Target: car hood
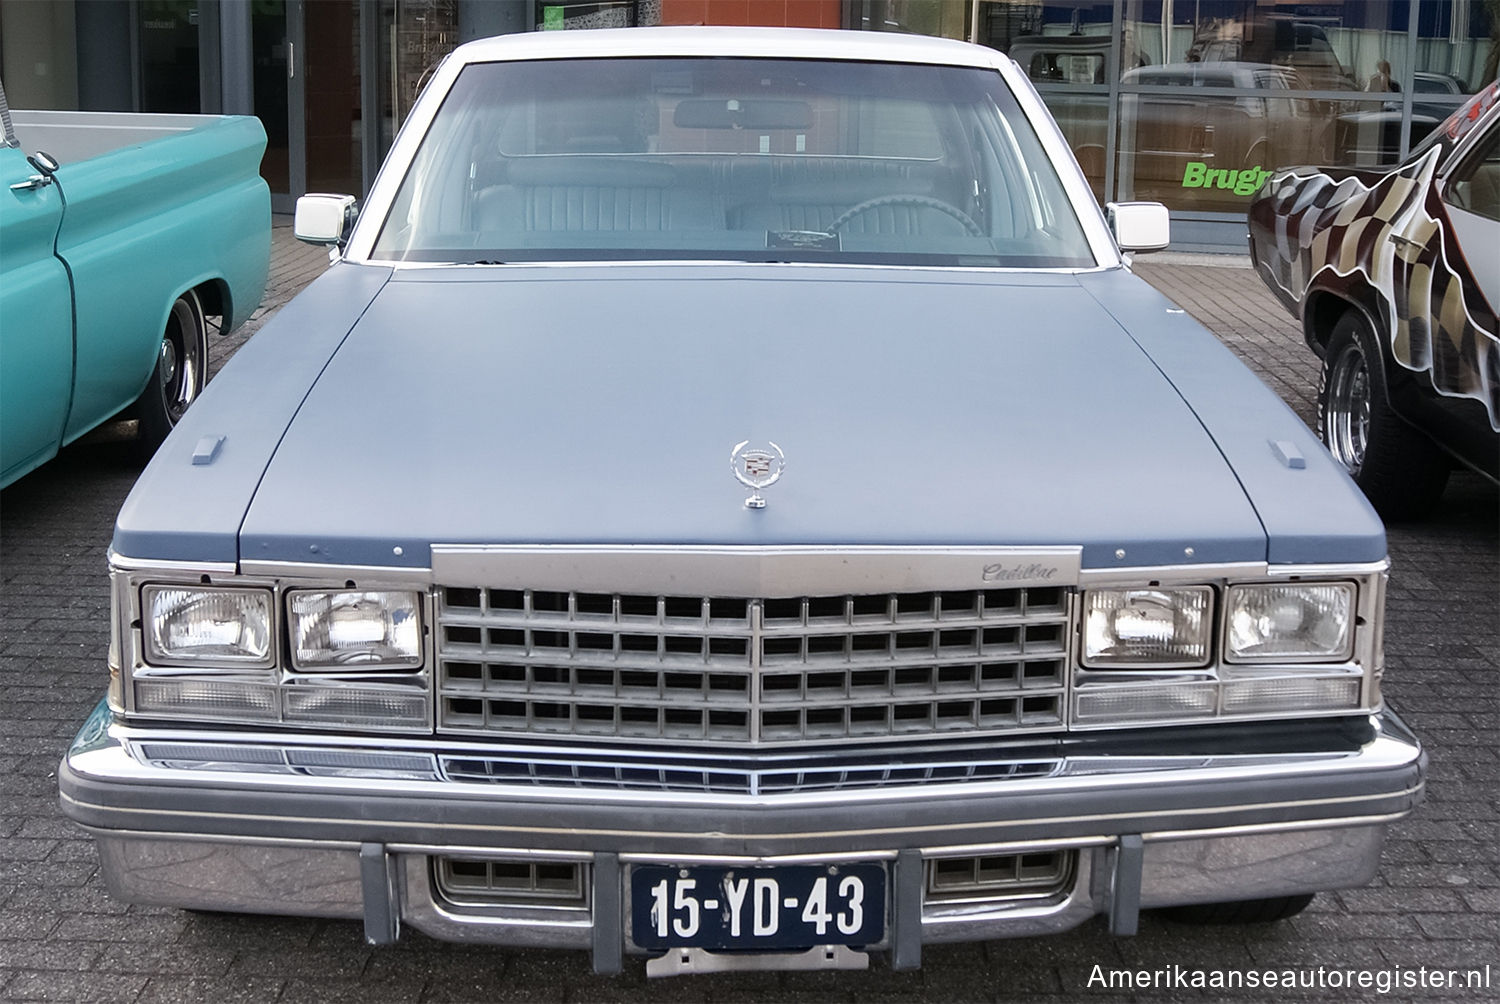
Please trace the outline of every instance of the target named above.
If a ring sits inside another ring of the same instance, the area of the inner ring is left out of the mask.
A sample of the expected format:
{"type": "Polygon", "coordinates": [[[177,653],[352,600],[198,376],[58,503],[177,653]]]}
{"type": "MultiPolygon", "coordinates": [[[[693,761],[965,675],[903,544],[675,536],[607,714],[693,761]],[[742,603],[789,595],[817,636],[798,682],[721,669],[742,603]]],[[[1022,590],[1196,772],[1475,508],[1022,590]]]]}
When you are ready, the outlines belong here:
{"type": "Polygon", "coordinates": [[[398,270],[322,371],[276,448],[241,526],[240,560],[425,566],[433,543],[1079,545],[1085,566],[1266,560],[1266,535],[1235,475],[1188,405],[1132,338],[1072,276],[781,267],[499,267],[398,270]],[[755,512],[731,472],[730,451],[741,441],[777,444],[786,454],[785,474],[755,512]]]}

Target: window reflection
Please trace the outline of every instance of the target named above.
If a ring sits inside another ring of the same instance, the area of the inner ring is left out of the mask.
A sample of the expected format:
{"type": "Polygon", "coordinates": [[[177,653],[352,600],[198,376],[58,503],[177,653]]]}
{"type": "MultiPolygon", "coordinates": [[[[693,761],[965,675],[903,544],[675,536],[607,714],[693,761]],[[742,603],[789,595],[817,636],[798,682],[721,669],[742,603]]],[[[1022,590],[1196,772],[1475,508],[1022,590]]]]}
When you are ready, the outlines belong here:
{"type": "Polygon", "coordinates": [[[1417,105],[1440,119],[1485,85],[1495,80],[1500,72],[1500,21],[1494,0],[1421,0],[1417,4],[1417,36],[1412,87],[1417,105]]]}

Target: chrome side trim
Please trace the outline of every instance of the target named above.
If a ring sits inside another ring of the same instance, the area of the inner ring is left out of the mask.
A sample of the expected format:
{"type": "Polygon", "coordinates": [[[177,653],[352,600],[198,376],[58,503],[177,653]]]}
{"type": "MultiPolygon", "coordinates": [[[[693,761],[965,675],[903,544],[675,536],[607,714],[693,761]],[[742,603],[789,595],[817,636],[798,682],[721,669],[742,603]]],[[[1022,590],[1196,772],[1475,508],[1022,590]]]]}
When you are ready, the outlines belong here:
{"type": "Polygon", "coordinates": [[[439,855],[493,859],[533,859],[550,861],[588,863],[594,860],[594,853],[562,850],[541,850],[516,847],[509,848],[454,844],[436,845],[432,844],[390,843],[384,845],[388,853],[408,855],[439,855]]]}
{"type": "Polygon", "coordinates": [[[896,860],[897,851],[877,851],[775,855],[712,855],[698,854],[622,853],[617,856],[621,863],[668,864],[679,864],[697,866],[746,867],[778,865],[818,864],[896,860]]]}
{"type": "Polygon", "coordinates": [[[1363,577],[1381,574],[1389,571],[1391,564],[1388,558],[1377,562],[1346,564],[1272,565],[1266,567],[1265,576],[1273,578],[1322,578],[1363,577]]]}
{"type": "Polygon", "coordinates": [[[1215,839],[1276,833],[1289,833],[1312,830],[1355,828],[1370,825],[1384,825],[1398,821],[1408,816],[1408,811],[1378,815],[1323,819],[1312,821],[1298,820],[1275,823],[1182,830],[1149,831],[1141,835],[1149,842],[1169,842],[1187,840],[1215,839]]]}
{"type": "Polygon", "coordinates": [[[432,569],[420,567],[323,564],[281,561],[243,560],[240,565],[241,572],[248,576],[259,576],[290,580],[306,580],[329,585],[341,585],[344,581],[353,580],[363,588],[367,581],[395,585],[430,587],[434,582],[432,569]]]}
{"type": "MultiPolygon", "coordinates": [[[[842,270],[874,271],[929,274],[935,281],[951,281],[954,276],[972,275],[977,277],[990,275],[1027,276],[1046,275],[1071,276],[1097,273],[1122,268],[1118,263],[1080,267],[960,266],[907,265],[851,262],[751,262],[726,259],[696,259],[536,260],[498,264],[370,259],[360,264],[388,268],[396,272],[463,269],[476,271],[472,281],[487,281],[507,272],[506,278],[537,279],[541,276],[516,276],[517,271],[528,269],[550,272],[557,269],[579,268],[686,267],[711,269],[800,270],[823,272],[842,270]]],[[[809,281],[827,281],[828,275],[808,276],[809,281]]]]}
{"type": "Polygon", "coordinates": [[[928,845],[920,849],[924,859],[947,857],[972,857],[990,855],[1003,855],[1039,851],[1074,849],[1112,845],[1116,838],[1102,834],[1101,835],[1058,839],[960,845],[928,845]]]}
{"type": "Polygon", "coordinates": [[[1080,571],[1078,584],[1080,589],[1121,585],[1140,586],[1148,582],[1203,583],[1225,580],[1262,577],[1266,575],[1268,566],[1262,561],[1212,564],[1190,564],[1109,568],[1087,568],[1080,571]]]}
{"type": "Polygon", "coordinates": [[[144,571],[174,575],[189,574],[232,575],[237,572],[235,562],[205,562],[139,558],[123,555],[111,548],[107,555],[109,569],[127,572],[144,571]]]}

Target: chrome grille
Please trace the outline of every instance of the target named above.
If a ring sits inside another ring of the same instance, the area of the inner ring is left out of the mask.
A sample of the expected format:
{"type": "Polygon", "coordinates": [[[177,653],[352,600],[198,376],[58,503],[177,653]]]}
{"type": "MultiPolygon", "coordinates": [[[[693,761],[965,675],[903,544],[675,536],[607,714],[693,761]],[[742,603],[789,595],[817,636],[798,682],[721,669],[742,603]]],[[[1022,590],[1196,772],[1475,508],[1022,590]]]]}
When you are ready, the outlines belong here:
{"type": "Polygon", "coordinates": [[[779,599],[661,596],[446,587],[438,595],[438,722],[443,731],[497,735],[583,736],[705,745],[757,745],[961,734],[1010,734],[1058,728],[1064,719],[1070,590],[1036,587],[779,599]]]}
{"type": "Polygon", "coordinates": [[[792,762],[749,765],[729,758],[660,760],[646,757],[570,756],[554,758],[533,754],[440,757],[444,778],[462,783],[523,785],[664,792],[762,795],[862,789],[914,785],[929,786],[1050,776],[1061,772],[1061,760],[1053,758],[1000,758],[966,749],[963,756],[897,762],[881,757],[841,757],[834,761],[800,758],[792,762]]]}

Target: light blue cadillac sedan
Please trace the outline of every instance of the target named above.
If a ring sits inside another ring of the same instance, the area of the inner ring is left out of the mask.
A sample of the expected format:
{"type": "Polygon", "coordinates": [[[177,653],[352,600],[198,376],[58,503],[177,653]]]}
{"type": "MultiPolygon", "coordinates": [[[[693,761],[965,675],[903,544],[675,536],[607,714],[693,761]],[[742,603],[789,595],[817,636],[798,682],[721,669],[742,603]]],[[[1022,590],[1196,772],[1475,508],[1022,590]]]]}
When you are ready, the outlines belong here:
{"type": "Polygon", "coordinates": [[[299,236],[334,246],[336,263],[243,349],[173,432],[121,510],[113,542],[109,690],[59,768],[64,811],[94,834],[112,892],[126,902],[361,919],[370,942],[391,943],[406,925],[441,939],[584,949],[600,973],[642,955],[651,974],[754,968],[918,967],[924,944],[1061,932],[1099,915],[1121,936],[1151,907],[1205,920],[1273,920],[1297,912],[1316,892],[1370,881],[1386,827],[1420,802],[1426,759],[1380,694],[1387,555],[1382,523],[1305,426],[1203,329],[1132,275],[1125,252],[1166,245],[1166,210],[1146,203],[1098,207],[1043,103],[1004,54],[943,39],[793,30],[648,29],[518,35],[464,45],[441,66],[414,109],[357,221],[349,198],[310,195],[299,207],[299,236]]]}

